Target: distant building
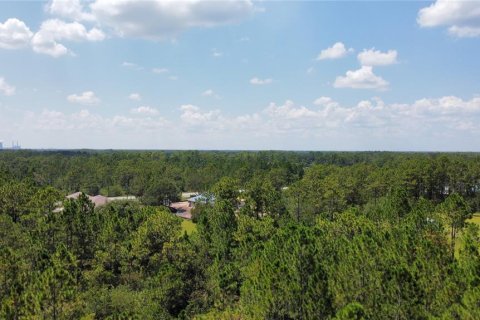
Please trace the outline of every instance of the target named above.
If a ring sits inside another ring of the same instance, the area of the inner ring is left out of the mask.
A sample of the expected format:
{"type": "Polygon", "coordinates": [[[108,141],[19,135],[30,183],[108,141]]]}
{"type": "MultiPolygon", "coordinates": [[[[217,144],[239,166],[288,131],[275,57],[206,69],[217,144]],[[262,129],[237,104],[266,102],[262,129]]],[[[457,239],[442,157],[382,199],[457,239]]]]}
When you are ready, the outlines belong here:
{"type": "Polygon", "coordinates": [[[190,198],[186,201],[188,201],[189,208],[190,207],[196,206],[194,205],[198,203],[207,204],[213,204],[215,201],[215,197],[212,195],[199,194],[190,198]]]}
{"type": "MultiPolygon", "coordinates": [[[[112,197],[106,197],[101,195],[91,196],[87,194],[86,195],[93,204],[97,207],[103,206],[111,202],[118,201],[132,200],[136,201],[137,200],[135,196],[112,197]]],[[[67,199],[78,199],[82,193],[83,192],[77,192],[66,196],[67,199]]]]}
{"type": "Polygon", "coordinates": [[[10,148],[6,146],[4,146],[3,141],[0,141],[0,150],[20,150],[21,148],[21,147],[18,142],[17,140],[16,144],[13,140],[12,143],[12,144],[10,148]]]}

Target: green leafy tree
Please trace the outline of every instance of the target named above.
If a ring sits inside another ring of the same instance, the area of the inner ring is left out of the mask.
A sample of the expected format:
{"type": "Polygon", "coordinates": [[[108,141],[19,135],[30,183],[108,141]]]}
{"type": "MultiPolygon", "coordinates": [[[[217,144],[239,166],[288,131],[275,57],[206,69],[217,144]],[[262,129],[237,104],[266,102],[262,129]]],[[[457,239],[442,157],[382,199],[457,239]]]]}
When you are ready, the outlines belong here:
{"type": "Polygon", "coordinates": [[[148,205],[167,205],[171,202],[179,199],[179,190],[175,182],[169,179],[165,178],[161,178],[153,180],[146,189],[144,194],[142,198],[142,202],[148,205]]]}
{"type": "Polygon", "coordinates": [[[455,250],[455,245],[457,237],[459,231],[465,227],[465,221],[472,216],[470,209],[468,205],[465,201],[462,196],[457,193],[453,193],[447,197],[443,203],[438,206],[438,210],[441,214],[445,222],[450,229],[451,249],[453,259],[455,250]]]}

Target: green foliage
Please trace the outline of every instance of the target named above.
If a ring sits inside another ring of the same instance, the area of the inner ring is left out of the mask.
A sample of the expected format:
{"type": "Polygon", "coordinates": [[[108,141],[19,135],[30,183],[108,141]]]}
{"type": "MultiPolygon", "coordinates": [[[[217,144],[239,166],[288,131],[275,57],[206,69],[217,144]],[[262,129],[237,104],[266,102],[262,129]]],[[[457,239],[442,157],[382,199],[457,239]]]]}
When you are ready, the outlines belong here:
{"type": "Polygon", "coordinates": [[[466,219],[473,217],[470,211],[470,208],[462,196],[457,193],[453,193],[447,197],[444,202],[439,205],[437,210],[441,215],[445,223],[450,229],[451,245],[452,257],[455,252],[455,242],[459,231],[464,228],[466,219]]]}
{"type": "Polygon", "coordinates": [[[365,319],[365,313],[364,309],[362,305],[354,302],[349,304],[342,308],[336,313],[335,320],[361,320],[365,319]]]}
{"type": "Polygon", "coordinates": [[[164,246],[168,243],[174,241],[180,233],[181,227],[181,220],[171,214],[167,211],[160,210],[155,213],[150,215],[138,228],[132,235],[131,248],[130,254],[133,262],[141,271],[147,275],[152,275],[159,271],[164,253],[164,246]]]}
{"type": "Polygon", "coordinates": [[[145,191],[142,198],[142,202],[148,205],[157,205],[168,204],[169,200],[173,202],[179,200],[179,190],[173,181],[166,179],[156,179],[151,182],[145,191]]]}
{"type": "Polygon", "coordinates": [[[480,229],[469,220],[480,199],[480,157],[476,154],[432,154],[277,152],[92,152],[88,151],[0,153],[0,319],[458,319],[478,319],[480,298],[480,229]],[[186,223],[160,205],[167,199],[176,201],[180,191],[188,190],[211,192],[213,201],[195,207],[196,230],[186,231],[186,223]],[[138,195],[143,202],[120,201],[96,208],[84,194],[76,200],[64,200],[64,194],[77,190],[112,195],[138,195]]]}
{"type": "Polygon", "coordinates": [[[242,209],[243,214],[260,218],[266,216],[279,216],[285,214],[285,209],[282,200],[282,196],[280,191],[275,189],[271,181],[265,179],[253,178],[247,185],[245,191],[241,196],[245,198],[245,205],[242,209]]]}
{"type": "Polygon", "coordinates": [[[212,187],[212,191],[214,195],[218,201],[225,201],[230,202],[234,207],[238,203],[239,191],[239,185],[237,180],[230,178],[224,177],[217,183],[212,187]]]}

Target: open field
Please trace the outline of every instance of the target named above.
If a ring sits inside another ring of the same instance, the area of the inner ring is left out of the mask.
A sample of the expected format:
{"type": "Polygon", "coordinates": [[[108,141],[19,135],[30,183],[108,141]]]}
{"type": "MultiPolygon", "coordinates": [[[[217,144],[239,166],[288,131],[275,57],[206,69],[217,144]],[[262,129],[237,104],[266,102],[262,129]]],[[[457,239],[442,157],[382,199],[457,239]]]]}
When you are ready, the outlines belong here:
{"type": "Polygon", "coordinates": [[[196,231],[196,227],[195,223],[194,223],[190,220],[183,219],[181,226],[182,226],[182,235],[184,231],[185,232],[189,235],[196,231]]]}
{"type": "Polygon", "coordinates": [[[476,213],[475,213],[472,218],[467,220],[467,222],[474,223],[480,226],[480,212],[476,213]]]}
{"type": "MultiPolygon", "coordinates": [[[[462,244],[462,240],[461,230],[458,235],[458,237],[455,244],[455,257],[457,257],[459,256],[460,248],[462,244]]],[[[466,222],[471,223],[473,223],[479,226],[480,228],[480,212],[476,212],[478,213],[473,214],[473,216],[471,219],[467,219],[466,222]]]]}

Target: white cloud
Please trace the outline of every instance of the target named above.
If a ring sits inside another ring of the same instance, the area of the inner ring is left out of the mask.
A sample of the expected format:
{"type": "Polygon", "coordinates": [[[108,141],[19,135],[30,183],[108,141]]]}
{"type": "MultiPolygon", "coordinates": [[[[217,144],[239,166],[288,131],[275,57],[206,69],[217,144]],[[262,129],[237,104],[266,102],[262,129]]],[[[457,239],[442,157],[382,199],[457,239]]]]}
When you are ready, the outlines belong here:
{"type": "Polygon", "coordinates": [[[16,88],[7,83],[5,79],[2,77],[0,77],[0,93],[1,91],[4,95],[9,96],[14,95],[15,93],[16,88]]]}
{"type": "Polygon", "coordinates": [[[216,92],[211,89],[207,89],[209,90],[205,90],[202,94],[202,96],[207,97],[212,97],[216,99],[220,99],[221,98],[216,92]]]}
{"type": "Polygon", "coordinates": [[[158,74],[167,73],[169,70],[166,68],[154,68],[153,67],[152,72],[158,74]]]}
{"type": "Polygon", "coordinates": [[[360,69],[352,71],[347,71],[345,76],[338,76],[335,81],[333,86],[336,88],[344,88],[367,89],[373,89],[384,90],[388,87],[389,83],[381,77],[374,74],[371,66],[362,66],[360,69]]]}
{"type": "Polygon", "coordinates": [[[67,100],[72,103],[75,103],[87,105],[94,105],[99,103],[100,99],[96,96],[94,92],[90,91],[86,91],[79,95],[75,94],[68,95],[67,100]]]}
{"type": "Polygon", "coordinates": [[[419,99],[411,103],[400,103],[386,104],[379,98],[373,98],[349,105],[343,105],[331,98],[326,96],[316,99],[312,107],[299,105],[289,100],[281,104],[271,103],[259,112],[236,115],[229,115],[219,110],[205,110],[195,105],[182,105],[178,116],[167,119],[161,117],[150,107],[141,107],[130,110],[131,115],[118,114],[107,117],[85,110],[69,114],[53,110],[45,110],[39,113],[28,112],[22,124],[13,122],[12,126],[23,132],[27,132],[40,144],[45,141],[65,147],[92,147],[90,139],[78,138],[95,134],[102,142],[97,147],[137,148],[141,147],[158,148],[191,148],[254,149],[276,148],[283,149],[321,149],[418,150],[480,150],[479,140],[480,130],[476,124],[480,121],[480,97],[468,99],[452,96],[419,99]],[[177,134],[174,144],[167,144],[171,135],[173,129],[177,134]],[[160,140],[143,139],[147,133],[160,140]]]}
{"type": "Polygon", "coordinates": [[[55,15],[74,20],[79,21],[92,21],[96,18],[90,13],[85,12],[83,5],[79,0],[51,0],[46,7],[46,11],[53,15],[55,15]]]}
{"type": "Polygon", "coordinates": [[[382,52],[373,48],[368,50],[364,49],[363,51],[359,53],[357,57],[361,65],[366,66],[384,66],[393,64],[397,63],[397,50],[389,50],[386,52],[382,52]]]}
{"type": "Polygon", "coordinates": [[[264,85],[271,84],[273,80],[270,78],[261,79],[256,77],[255,77],[250,80],[250,82],[251,84],[256,85],[264,85]]]}
{"type": "Polygon", "coordinates": [[[313,117],[316,113],[303,106],[296,107],[293,101],[287,100],[284,105],[278,106],[274,103],[272,103],[263,111],[272,118],[279,118],[289,120],[302,118],[307,117],[313,117]]]}
{"type": "Polygon", "coordinates": [[[77,22],[69,23],[56,19],[45,20],[41,25],[40,30],[32,37],[32,47],[35,52],[49,55],[53,57],[59,57],[70,52],[64,45],[57,42],[62,40],[69,41],[101,41],[105,39],[105,34],[100,30],[96,28],[92,28],[88,32],[85,26],[77,22]]]}
{"type": "Polygon", "coordinates": [[[204,130],[213,131],[217,130],[224,129],[227,124],[226,121],[219,110],[211,110],[207,112],[202,112],[198,106],[189,104],[180,106],[181,113],[180,117],[184,125],[185,125],[193,129],[203,128],[204,130]]]}
{"type": "Polygon", "coordinates": [[[322,50],[318,56],[317,55],[317,60],[334,59],[338,59],[343,57],[347,55],[348,52],[352,52],[354,50],[351,48],[347,50],[345,46],[342,42],[336,42],[334,45],[326,49],[322,50]]]}
{"type": "Polygon", "coordinates": [[[337,107],[339,106],[338,102],[334,101],[332,98],[323,96],[318,98],[313,102],[313,104],[318,106],[325,107],[337,107]]]}
{"type": "Polygon", "coordinates": [[[173,76],[169,76],[169,79],[173,81],[175,81],[179,79],[179,77],[174,75],[173,76]]]}
{"type": "Polygon", "coordinates": [[[351,107],[343,106],[329,97],[322,97],[316,100],[315,104],[323,107],[317,110],[295,105],[292,101],[287,101],[282,105],[271,104],[263,111],[269,118],[261,120],[270,130],[285,131],[295,130],[313,134],[316,130],[339,129],[355,130],[355,128],[375,128],[379,130],[388,130],[397,134],[404,135],[423,130],[434,130],[440,132],[447,130],[468,130],[480,133],[478,128],[470,125],[480,118],[480,97],[476,97],[470,100],[466,100],[453,96],[446,96],[435,99],[420,99],[411,104],[394,104],[386,105],[379,97],[361,101],[351,107]]]}
{"type": "Polygon", "coordinates": [[[82,110],[68,115],[58,111],[45,109],[38,115],[32,113],[31,117],[35,119],[30,121],[34,122],[32,126],[35,129],[50,131],[62,130],[67,132],[73,130],[89,130],[99,128],[103,125],[103,119],[101,116],[91,113],[87,110],[82,110]]]}
{"type": "Polygon", "coordinates": [[[113,132],[115,138],[121,134],[125,133],[124,129],[139,131],[165,129],[169,126],[169,122],[160,117],[130,117],[122,115],[117,115],[110,117],[102,117],[101,115],[92,113],[87,110],[81,110],[77,112],[69,114],[53,110],[44,109],[40,114],[36,114],[32,113],[26,117],[27,122],[24,126],[34,128],[35,130],[50,131],[61,131],[65,135],[69,135],[76,132],[80,132],[91,133],[93,129],[96,132],[103,133],[99,136],[113,132]]]}
{"type": "Polygon", "coordinates": [[[17,49],[25,47],[29,45],[31,37],[33,36],[33,34],[23,21],[21,21],[15,18],[11,18],[0,24],[0,48],[7,49],[17,49]]]}
{"type": "Polygon", "coordinates": [[[128,97],[130,100],[139,101],[141,100],[141,95],[137,93],[131,93],[128,97]]]}
{"type": "Polygon", "coordinates": [[[131,113],[140,115],[144,115],[153,116],[158,114],[159,113],[157,109],[149,107],[150,106],[140,106],[140,107],[132,109],[131,108],[131,113]]]}
{"type": "MultiPolygon", "coordinates": [[[[53,57],[58,57],[68,54],[75,55],[62,41],[103,41],[106,37],[105,33],[97,27],[100,26],[120,36],[136,37],[153,40],[172,39],[186,29],[198,27],[212,27],[239,22],[255,13],[256,8],[251,0],[204,1],[200,0],[173,1],[157,0],[144,1],[130,0],[96,0],[83,3],[79,0],[50,0],[45,7],[45,11],[55,16],[74,21],[69,23],[58,19],[50,19],[43,22],[40,28],[36,33],[32,33],[25,23],[17,19],[8,19],[4,24],[0,23],[0,48],[9,49],[16,49],[30,45],[35,52],[49,55],[53,57]],[[89,30],[80,22],[96,23],[96,27],[89,30]]],[[[215,57],[220,57],[224,54],[216,50],[211,53],[215,57]]]]}
{"type": "Polygon", "coordinates": [[[125,129],[136,131],[140,133],[140,139],[144,139],[144,135],[145,131],[150,131],[157,132],[159,130],[166,133],[170,131],[162,131],[165,130],[171,130],[171,126],[170,122],[161,117],[150,117],[153,115],[151,114],[147,117],[132,117],[134,118],[118,115],[113,117],[109,119],[105,119],[105,125],[109,128],[122,130],[118,133],[123,134],[125,129]]]}
{"type": "Polygon", "coordinates": [[[463,27],[455,26],[456,25],[452,26],[448,29],[449,34],[458,37],[463,38],[467,38],[480,37],[480,27],[473,27],[465,26],[463,27]]]}
{"type": "Polygon", "coordinates": [[[119,1],[105,0],[97,0],[89,6],[94,16],[103,25],[108,26],[121,36],[138,37],[153,40],[160,40],[173,38],[186,29],[196,27],[212,27],[239,22],[253,14],[255,7],[251,0],[204,1],[192,0],[178,2],[174,1],[154,0],[148,1],[126,0],[119,1]]]}
{"type": "Polygon", "coordinates": [[[236,116],[225,115],[219,110],[203,110],[198,106],[189,104],[180,106],[180,118],[167,120],[157,117],[159,110],[146,106],[129,110],[133,114],[146,117],[129,117],[121,114],[106,118],[85,110],[68,115],[57,111],[45,110],[42,114],[34,116],[29,120],[37,124],[33,127],[40,127],[46,130],[90,128],[101,130],[118,127],[122,128],[126,127],[140,130],[147,129],[161,129],[173,122],[177,128],[206,134],[218,131],[222,137],[226,133],[232,133],[232,136],[241,137],[249,133],[268,136],[278,133],[290,134],[299,132],[304,136],[312,136],[335,132],[342,136],[347,131],[355,135],[368,133],[373,135],[386,130],[397,136],[417,135],[418,131],[432,130],[439,132],[447,130],[468,131],[480,133],[480,129],[473,124],[480,120],[480,96],[467,100],[454,96],[446,96],[438,98],[425,98],[417,100],[410,104],[406,103],[385,104],[380,98],[365,99],[351,106],[343,106],[330,97],[321,97],[314,102],[318,107],[311,108],[296,104],[289,99],[282,104],[271,103],[260,113],[243,114],[236,116]]]}
{"type": "Polygon", "coordinates": [[[480,96],[467,101],[455,96],[445,96],[437,99],[428,98],[420,99],[414,102],[410,107],[406,108],[401,105],[397,108],[402,109],[403,114],[408,116],[425,118],[433,115],[440,116],[452,116],[453,118],[461,116],[476,114],[480,113],[480,96]]]}
{"type": "Polygon", "coordinates": [[[418,13],[417,21],[420,26],[425,27],[449,26],[449,33],[454,36],[463,37],[475,37],[480,36],[478,29],[480,26],[480,1],[461,1],[437,0],[436,2],[427,7],[421,9],[418,13]]]}
{"type": "Polygon", "coordinates": [[[418,14],[417,22],[424,27],[430,27],[459,24],[467,22],[477,22],[480,17],[480,2],[476,1],[462,1],[438,0],[436,2],[427,7],[421,9],[418,14]]]}

